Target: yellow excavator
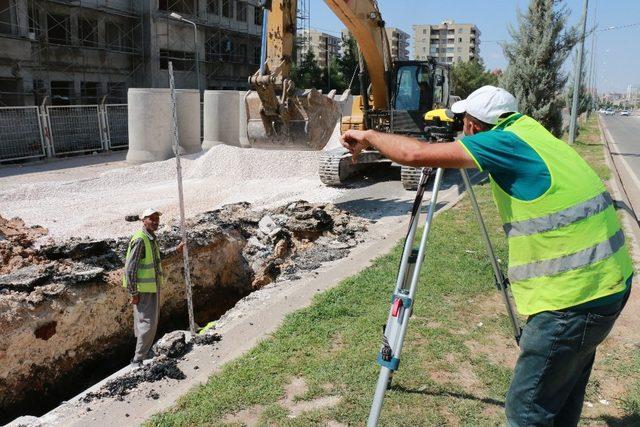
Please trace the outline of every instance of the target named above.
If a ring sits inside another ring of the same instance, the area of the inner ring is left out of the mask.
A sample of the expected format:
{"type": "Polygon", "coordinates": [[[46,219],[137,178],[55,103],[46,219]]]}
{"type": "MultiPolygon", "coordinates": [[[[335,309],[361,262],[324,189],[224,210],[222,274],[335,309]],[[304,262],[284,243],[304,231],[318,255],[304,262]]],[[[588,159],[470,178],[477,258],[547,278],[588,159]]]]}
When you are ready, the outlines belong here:
{"type": "MultiPolygon", "coordinates": [[[[449,67],[431,59],[424,61],[393,61],[382,17],[376,0],[324,0],[328,6],[346,27],[355,39],[359,50],[359,75],[361,95],[354,97],[350,114],[342,114],[333,94],[325,95],[314,89],[298,90],[290,79],[293,50],[295,41],[297,0],[269,0],[261,2],[264,10],[261,66],[259,71],[248,79],[253,89],[247,96],[248,136],[252,146],[273,148],[294,146],[322,150],[319,174],[323,183],[334,186],[342,184],[352,174],[364,168],[390,161],[373,150],[362,153],[357,164],[353,164],[350,154],[337,141],[336,124],[340,122],[340,133],[350,129],[373,129],[385,132],[404,134],[426,139],[424,115],[433,109],[447,107],[449,99],[449,67]]],[[[403,186],[407,189],[416,189],[421,170],[402,166],[401,175],[403,186]]]]}

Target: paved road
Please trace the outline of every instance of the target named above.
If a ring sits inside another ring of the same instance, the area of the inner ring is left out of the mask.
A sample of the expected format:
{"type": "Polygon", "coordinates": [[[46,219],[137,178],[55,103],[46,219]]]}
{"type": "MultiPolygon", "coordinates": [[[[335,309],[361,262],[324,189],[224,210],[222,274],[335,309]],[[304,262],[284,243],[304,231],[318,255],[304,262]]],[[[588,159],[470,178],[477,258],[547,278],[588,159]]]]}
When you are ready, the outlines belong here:
{"type": "Polygon", "coordinates": [[[640,216],[640,116],[632,116],[628,117],[618,116],[602,116],[604,126],[608,133],[611,153],[622,180],[631,203],[637,216],[640,216]]]}

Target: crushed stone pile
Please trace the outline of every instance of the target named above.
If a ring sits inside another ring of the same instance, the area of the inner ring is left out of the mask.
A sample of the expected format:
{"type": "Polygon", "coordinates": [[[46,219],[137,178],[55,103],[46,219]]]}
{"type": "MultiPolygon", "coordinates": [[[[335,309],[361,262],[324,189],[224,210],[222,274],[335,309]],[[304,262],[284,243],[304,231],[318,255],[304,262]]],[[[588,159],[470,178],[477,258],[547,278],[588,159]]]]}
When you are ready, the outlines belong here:
{"type": "MultiPolygon", "coordinates": [[[[48,182],[44,180],[31,183],[18,182],[0,190],[0,215],[20,217],[28,223],[45,225],[54,238],[66,238],[74,236],[87,236],[93,238],[113,238],[128,235],[138,226],[122,221],[126,215],[139,213],[147,207],[155,207],[165,214],[164,220],[179,216],[175,164],[175,158],[170,160],[108,170],[97,174],[87,167],[86,177],[67,181],[55,180],[48,182]]],[[[245,149],[219,144],[206,152],[184,157],[182,161],[186,212],[189,217],[230,203],[249,202],[255,207],[270,207],[301,199],[311,202],[330,202],[340,196],[344,190],[326,187],[318,178],[319,151],[245,149]]]]}

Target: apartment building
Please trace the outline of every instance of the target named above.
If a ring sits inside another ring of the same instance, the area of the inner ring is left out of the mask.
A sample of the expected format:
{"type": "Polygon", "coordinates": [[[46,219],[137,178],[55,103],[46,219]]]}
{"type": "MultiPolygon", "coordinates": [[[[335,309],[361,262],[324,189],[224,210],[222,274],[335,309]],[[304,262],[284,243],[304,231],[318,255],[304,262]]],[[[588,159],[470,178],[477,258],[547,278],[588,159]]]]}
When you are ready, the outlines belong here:
{"type": "Polygon", "coordinates": [[[426,59],[431,56],[445,63],[451,63],[459,61],[468,61],[479,57],[480,49],[480,30],[473,24],[459,24],[452,20],[448,20],[436,25],[413,25],[414,58],[420,60],[426,59]]]}
{"type": "Polygon", "coordinates": [[[391,27],[385,28],[390,46],[391,51],[391,55],[394,61],[401,60],[409,60],[409,41],[410,35],[400,29],[391,27]]]}
{"type": "Polygon", "coordinates": [[[341,40],[340,38],[312,28],[307,30],[302,30],[299,35],[299,51],[297,57],[298,64],[300,63],[309,49],[312,49],[315,55],[318,65],[323,69],[327,67],[327,59],[330,61],[339,56],[341,40]]]}
{"type": "Polygon", "coordinates": [[[199,78],[201,87],[211,89],[243,89],[248,87],[247,77],[258,68],[260,48],[261,13],[256,0],[240,1],[234,0],[0,0],[0,105],[32,105],[41,103],[46,96],[51,104],[94,104],[106,97],[107,102],[126,102],[127,87],[168,87],[168,62],[172,60],[177,88],[196,88],[199,78]],[[173,11],[197,24],[197,46],[194,40],[194,26],[169,17],[173,11]],[[200,65],[200,76],[196,76],[195,68],[196,52],[200,65]]]}

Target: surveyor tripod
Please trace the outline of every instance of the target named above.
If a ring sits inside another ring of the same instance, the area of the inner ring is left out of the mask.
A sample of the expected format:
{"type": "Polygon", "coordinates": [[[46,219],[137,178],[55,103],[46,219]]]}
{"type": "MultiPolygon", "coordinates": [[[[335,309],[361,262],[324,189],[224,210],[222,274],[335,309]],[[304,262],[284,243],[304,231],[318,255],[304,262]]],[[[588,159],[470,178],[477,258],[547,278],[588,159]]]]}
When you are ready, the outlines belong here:
{"type": "MultiPolygon", "coordinates": [[[[435,176],[431,198],[419,246],[415,249],[415,243],[423,198],[429,176],[429,171],[425,168],[422,173],[411,212],[410,223],[405,242],[395,288],[391,298],[391,306],[386,324],[383,330],[383,345],[376,361],[381,367],[367,425],[371,427],[377,425],[383,402],[385,392],[390,386],[393,374],[398,368],[402,348],[413,307],[415,294],[426,249],[427,240],[433,220],[444,172],[442,168],[437,169],[435,176]]],[[[472,204],[473,210],[486,246],[494,274],[495,285],[502,294],[513,329],[516,343],[520,341],[521,329],[512,304],[508,288],[509,283],[499,267],[495,253],[484,223],[468,174],[465,169],[460,169],[461,174],[472,204]]]]}

